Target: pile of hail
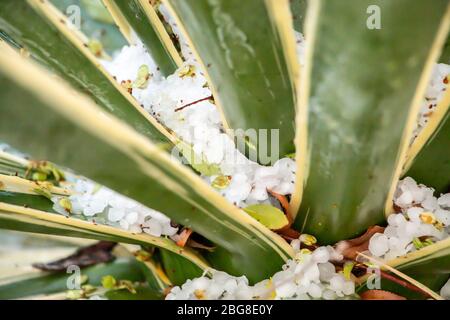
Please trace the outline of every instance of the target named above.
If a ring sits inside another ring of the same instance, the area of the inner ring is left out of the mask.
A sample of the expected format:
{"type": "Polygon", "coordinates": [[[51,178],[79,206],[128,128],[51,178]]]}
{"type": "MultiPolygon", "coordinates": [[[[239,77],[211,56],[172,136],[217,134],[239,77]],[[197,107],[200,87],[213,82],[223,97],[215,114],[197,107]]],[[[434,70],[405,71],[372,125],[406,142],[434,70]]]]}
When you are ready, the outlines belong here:
{"type": "Polygon", "coordinates": [[[396,258],[444,239],[450,236],[450,193],[440,195],[438,198],[434,196],[434,190],[423,185],[419,185],[411,178],[407,177],[399,183],[394,197],[394,203],[399,213],[388,216],[388,224],[383,233],[377,233],[372,236],[369,245],[369,251],[371,255],[388,260],[396,258]]]}
{"type": "Polygon", "coordinates": [[[303,300],[316,299],[349,299],[356,298],[355,291],[355,285],[349,276],[337,271],[335,266],[332,262],[342,261],[343,256],[339,254],[330,246],[319,247],[312,252],[307,249],[300,249],[300,243],[306,240],[304,234],[300,239],[292,241],[292,245],[296,253],[295,258],[286,262],[281,271],[274,274],[271,278],[250,286],[246,277],[234,277],[220,271],[208,271],[204,276],[188,281],[180,287],[174,287],[167,296],[167,300],[181,300],[192,299],[196,300],[209,299],[237,300],[260,299],[299,299],[303,300]]]}
{"type": "Polygon", "coordinates": [[[97,184],[85,178],[78,178],[67,175],[68,182],[64,184],[65,188],[71,191],[70,197],[54,196],[51,199],[54,204],[53,208],[56,212],[66,215],[70,213],[73,217],[77,217],[100,224],[108,225],[120,228],[135,233],[145,233],[157,237],[164,236],[175,237],[178,229],[172,226],[170,219],[161,213],[146,207],[103,186],[97,184]]]}

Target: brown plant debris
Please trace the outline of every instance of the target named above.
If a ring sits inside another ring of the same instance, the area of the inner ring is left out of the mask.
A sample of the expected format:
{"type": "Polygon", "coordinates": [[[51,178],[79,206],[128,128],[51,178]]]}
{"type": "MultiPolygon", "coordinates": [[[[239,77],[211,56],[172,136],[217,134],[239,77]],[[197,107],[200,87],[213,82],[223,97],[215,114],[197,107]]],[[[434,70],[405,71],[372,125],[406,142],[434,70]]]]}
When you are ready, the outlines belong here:
{"type": "Polygon", "coordinates": [[[406,298],[391,292],[382,290],[368,290],[360,294],[361,299],[364,300],[406,300],[406,298]]]}
{"type": "Polygon", "coordinates": [[[55,272],[61,272],[66,271],[68,267],[72,265],[76,265],[82,268],[94,265],[111,261],[115,258],[112,253],[113,248],[117,245],[114,242],[102,241],[99,242],[90,246],[78,249],[75,253],[65,258],[55,261],[48,263],[37,263],[33,264],[34,268],[44,271],[55,272]]]}
{"type": "Polygon", "coordinates": [[[364,234],[359,237],[349,240],[344,240],[337,243],[335,247],[338,252],[342,254],[345,258],[353,260],[357,257],[358,253],[368,250],[369,242],[372,236],[376,233],[383,233],[385,228],[380,226],[370,226],[364,234]]]}

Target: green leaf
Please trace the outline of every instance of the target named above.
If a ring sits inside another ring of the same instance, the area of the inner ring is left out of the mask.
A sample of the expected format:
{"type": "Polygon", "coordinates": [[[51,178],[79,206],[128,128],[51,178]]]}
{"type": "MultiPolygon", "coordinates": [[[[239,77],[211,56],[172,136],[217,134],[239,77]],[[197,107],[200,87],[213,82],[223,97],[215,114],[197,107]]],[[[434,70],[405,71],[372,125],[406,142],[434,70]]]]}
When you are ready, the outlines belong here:
{"type": "Polygon", "coordinates": [[[262,204],[258,204],[256,205],[252,205],[242,209],[255,219],[271,230],[278,230],[288,225],[288,220],[283,212],[279,209],[270,205],[262,204]]]}
{"type": "Polygon", "coordinates": [[[54,186],[50,181],[38,181],[28,180],[20,177],[0,174],[0,191],[12,192],[17,193],[34,194],[43,195],[49,198],[53,195],[68,196],[73,193],[72,191],[59,187],[54,186]]]}
{"type": "Polygon", "coordinates": [[[303,26],[306,14],[307,2],[307,0],[290,0],[290,6],[294,22],[294,26],[295,30],[299,32],[303,32],[303,26]]]}
{"type": "Polygon", "coordinates": [[[443,51],[441,55],[440,60],[439,62],[447,64],[450,64],[450,35],[449,35],[443,49],[443,51]]]}
{"type": "Polygon", "coordinates": [[[160,69],[164,76],[168,76],[174,73],[177,68],[182,62],[175,48],[153,8],[147,0],[104,0],[105,4],[115,19],[121,30],[125,33],[127,38],[132,41],[131,29],[136,33],[139,38],[144,44],[160,69]],[[129,24],[129,26],[123,26],[123,24],[129,24]]]}
{"type": "MultiPolygon", "coordinates": [[[[74,275],[73,273],[39,273],[28,276],[22,276],[17,279],[12,279],[5,283],[0,285],[0,299],[14,299],[26,297],[30,297],[36,295],[50,294],[68,290],[67,283],[70,277],[74,275]]],[[[87,276],[89,285],[100,286],[102,278],[107,275],[111,275],[118,279],[127,280],[135,282],[145,282],[146,278],[142,272],[142,264],[133,258],[129,259],[121,258],[106,264],[101,264],[86,268],[81,270],[81,275],[87,276]]]]}
{"type": "Polygon", "coordinates": [[[4,151],[0,151],[0,175],[5,175],[18,177],[39,182],[47,181],[57,185],[63,180],[65,180],[65,175],[63,171],[52,163],[46,162],[31,161],[27,159],[25,155],[20,154],[13,151],[6,152],[4,151]]]}
{"type": "Polygon", "coordinates": [[[392,196],[400,175],[403,159],[409,143],[420,102],[424,94],[433,65],[439,56],[439,52],[448,31],[447,1],[434,1],[432,7],[420,0],[387,1],[383,0],[354,0],[348,1],[330,0],[309,3],[305,37],[308,41],[307,52],[309,71],[302,75],[300,93],[297,145],[298,159],[297,188],[292,201],[293,212],[300,208],[294,225],[302,232],[313,234],[324,244],[330,244],[340,240],[355,237],[368,227],[384,221],[384,208],[388,211],[392,209],[392,196]],[[370,5],[378,5],[382,13],[382,29],[369,29],[367,23],[369,16],[366,11],[370,5]],[[305,119],[301,116],[306,109],[308,115],[307,131],[305,119]]]}
{"type": "MultiPolygon", "coordinates": [[[[88,99],[70,90],[59,81],[49,78],[45,72],[21,58],[14,52],[2,50],[0,54],[0,84],[3,89],[0,94],[0,139],[41,159],[46,159],[72,169],[76,172],[165,214],[175,221],[198,232],[222,249],[215,260],[216,252],[208,256],[214,267],[238,275],[246,274],[252,282],[266,278],[276,272],[293,254],[292,248],[280,237],[229,203],[193,172],[173,159],[158,147],[113,117],[99,113],[97,108],[88,99]],[[254,268],[256,262],[260,267],[254,268]],[[15,107],[9,108],[12,103],[15,107]]],[[[90,225],[88,230],[97,230],[108,227],[90,225]]],[[[70,222],[81,227],[82,221],[70,222]]],[[[72,221],[66,218],[54,216],[53,220],[58,218],[72,221]]],[[[21,214],[32,214],[24,209],[21,214]]],[[[143,237],[150,239],[147,235],[134,235],[143,237]]],[[[183,252],[188,249],[177,248],[183,252]]]]}
{"type": "Polygon", "coordinates": [[[22,157],[17,155],[13,155],[12,153],[4,151],[0,151],[0,174],[7,175],[13,175],[24,178],[31,173],[29,170],[31,166],[30,162],[22,157]]]}
{"type": "Polygon", "coordinates": [[[17,2],[12,0],[0,1],[0,28],[4,31],[18,43],[29,51],[33,57],[50,68],[70,83],[77,89],[88,94],[96,103],[106,111],[113,114],[132,126],[138,131],[157,142],[167,142],[169,135],[166,130],[139,105],[103,68],[98,60],[88,49],[88,39],[83,39],[82,35],[76,33],[69,25],[66,18],[60,13],[48,1],[30,0],[17,2]]]}
{"type": "Polygon", "coordinates": [[[101,42],[108,53],[111,54],[120,49],[127,44],[125,39],[120,32],[114,22],[109,12],[105,9],[100,0],[51,0],[52,3],[64,14],[69,17],[74,14],[71,6],[79,6],[81,13],[81,31],[90,38],[95,38],[101,42]]]}
{"type": "Polygon", "coordinates": [[[177,255],[167,250],[160,250],[160,255],[161,263],[168,277],[173,285],[180,286],[188,280],[200,277],[204,272],[204,271],[194,264],[188,260],[177,255]]]}
{"type": "MultiPolygon", "coordinates": [[[[250,144],[258,147],[258,160],[264,164],[276,161],[279,156],[293,152],[294,127],[292,123],[295,113],[295,86],[298,64],[295,48],[295,40],[292,28],[292,18],[289,11],[289,4],[287,0],[266,1],[254,0],[203,1],[189,0],[169,0],[164,2],[177,16],[177,25],[183,30],[191,44],[191,49],[198,55],[206,73],[217,104],[224,113],[228,126],[232,129],[241,129],[248,132],[236,132],[236,136],[249,139],[250,144]],[[272,144],[270,129],[279,130],[279,139],[272,144]],[[266,137],[260,134],[261,130],[269,130],[266,137]]],[[[252,152],[242,142],[237,145],[244,151],[252,152]]]]}
{"type": "Polygon", "coordinates": [[[21,46],[13,39],[2,30],[0,28],[0,39],[4,41],[10,45],[12,47],[19,50],[21,49],[21,46]]]}
{"type": "Polygon", "coordinates": [[[355,264],[357,264],[354,262],[347,262],[344,264],[343,273],[344,275],[347,280],[350,280],[351,278],[351,273],[355,264]]]}
{"type": "Polygon", "coordinates": [[[53,208],[53,202],[47,198],[39,195],[35,195],[16,193],[6,192],[0,191],[0,202],[20,206],[24,206],[52,213],[56,213],[53,208]]]}
{"type": "Polygon", "coordinates": [[[101,282],[102,286],[106,289],[114,289],[117,284],[117,280],[111,275],[105,275],[107,276],[103,276],[101,282]]]}

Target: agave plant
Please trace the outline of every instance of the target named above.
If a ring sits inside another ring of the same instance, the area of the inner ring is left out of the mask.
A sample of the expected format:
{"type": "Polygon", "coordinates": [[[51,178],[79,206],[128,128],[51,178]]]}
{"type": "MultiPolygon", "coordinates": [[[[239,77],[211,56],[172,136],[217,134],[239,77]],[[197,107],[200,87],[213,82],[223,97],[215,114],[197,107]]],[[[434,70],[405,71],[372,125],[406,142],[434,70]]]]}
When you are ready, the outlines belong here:
{"type": "MultiPolygon", "coordinates": [[[[259,294],[242,294],[246,298],[442,298],[437,293],[450,277],[449,213],[444,194],[434,211],[412,199],[402,208],[399,192],[411,185],[411,178],[434,189],[437,196],[450,191],[450,90],[445,90],[448,82],[445,74],[440,97],[422,130],[413,136],[422,102],[436,62],[449,63],[450,55],[445,45],[450,27],[450,6],[447,0],[103,0],[104,7],[95,1],[76,0],[2,0],[0,3],[0,140],[32,157],[0,148],[0,228],[50,236],[53,246],[60,247],[61,237],[77,238],[76,245],[80,249],[70,257],[47,264],[36,265],[41,270],[52,271],[3,279],[0,287],[0,298],[24,297],[87,298],[96,295],[111,299],[163,299],[172,286],[180,286],[189,279],[208,279],[209,283],[223,283],[220,279],[233,279],[242,292],[250,288],[259,294]],[[177,93],[178,104],[168,113],[210,107],[220,115],[220,134],[229,133],[238,154],[254,160],[251,165],[261,172],[281,167],[279,159],[293,159],[290,167],[296,176],[283,188],[280,181],[259,192],[265,195],[258,201],[231,201],[227,189],[237,178],[181,134],[153,105],[177,93]],[[374,234],[380,239],[389,217],[402,216],[402,223],[413,223],[412,212],[418,209],[419,222],[442,235],[415,237],[405,254],[394,258],[367,249],[374,234]],[[122,210],[111,210],[105,215],[88,216],[77,193],[82,192],[91,209],[97,205],[106,211],[105,196],[130,202],[150,219],[139,223],[124,219],[122,210]],[[315,262],[318,283],[303,292],[286,293],[286,282],[309,278],[308,271],[282,279],[295,266],[315,262]],[[112,71],[118,62],[109,57],[124,46],[142,47],[152,64],[140,64],[138,71],[131,54],[118,75],[112,71]],[[192,102],[189,86],[185,93],[160,83],[183,81],[183,77],[205,82],[196,87],[202,93],[209,93],[192,102]],[[79,286],[66,293],[71,275],[65,272],[72,264],[82,268],[79,286]],[[371,269],[377,264],[381,269],[381,288],[365,285],[371,269]],[[246,133],[276,130],[278,140],[246,133]],[[332,267],[330,279],[318,280],[319,272],[332,267]],[[338,278],[352,289],[336,289],[338,278]],[[146,93],[157,97],[147,106],[146,93]],[[174,147],[184,157],[174,158],[174,147]],[[265,154],[278,154],[268,162],[265,154]],[[297,42],[306,42],[304,53],[297,42]]],[[[212,295],[206,288],[186,285],[172,290],[168,297],[202,298],[212,295]]],[[[233,296],[226,289],[216,288],[225,298],[233,296]]]]}

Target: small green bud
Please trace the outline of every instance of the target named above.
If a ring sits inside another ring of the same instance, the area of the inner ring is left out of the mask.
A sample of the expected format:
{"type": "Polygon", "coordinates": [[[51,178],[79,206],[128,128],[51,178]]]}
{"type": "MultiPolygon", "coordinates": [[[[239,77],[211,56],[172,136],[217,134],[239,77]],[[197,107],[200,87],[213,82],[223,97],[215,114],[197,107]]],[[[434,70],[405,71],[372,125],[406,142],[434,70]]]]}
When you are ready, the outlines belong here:
{"type": "Polygon", "coordinates": [[[216,177],[211,184],[212,187],[219,189],[224,189],[228,187],[231,181],[231,177],[229,176],[224,175],[220,175],[216,177]]]}
{"type": "Polygon", "coordinates": [[[286,154],[285,156],[286,158],[295,159],[296,155],[296,153],[289,153],[291,154],[286,154]]]}
{"type": "Polygon", "coordinates": [[[424,247],[423,246],[423,245],[420,239],[416,237],[417,238],[414,238],[412,242],[415,248],[418,250],[424,247]]]}
{"type": "Polygon", "coordinates": [[[99,58],[103,56],[103,46],[101,42],[95,39],[90,39],[88,43],[88,47],[91,52],[92,53],[97,57],[99,58]]]}
{"type": "Polygon", "coordinates": [[[304,255],[308,255],[312,253],[312,251],[306,248],[304,248],[300,250],[299,253],[304,255]]]}
{"type": "Polygon", "coordinates": [[[313,245],[317,243],[317,239],[312,235],[306,234],[302,234],[299,239],[301,242],[308,246],[309,246],[313,245]]]}
{"type": "Polygon", "coordinates": [[[72,205],[71,201],[67,198],[63,197],[58,202],[61,207],[67,212],[70,213],[72,210],[72,205]]]}
{"type": "Polygon", "coordinates": [[[185,65],[179,72],[178,74],[180,78],[189,77],[194,77],[195,75],[195,67],[192,65],[185,65]]]}
{"type": "Polygon", "coordinates": [[[150,74],[148,66],[144,64],[145,65],[141,65],[138,71],[137,77],[135,81],[134,81],[132,85],[134,88],[138,88],[143,89],[147,88],[149,80],[150,80],[151,74],[150,74]]]}
{"type": "Polygon", "coordinates": [[[351,278],[351,273],[355,265],[355,262],[347,262],[344,264],[343,271],[344,277],[348,280],[352,279],[351,278]]]}
{"type": "Polygon", "coordinates": [[[104,276],[101,281],[102,285],[105,289],[113,289],[115,288],[117,284],[117,280],[112,276],[110,275],[106,275],[108,276],[104,276]]]}
{"type": "Polygon", "coordinates": [[[48,177],[46,173],[40,172],[34,172],[32,175],[31,179],[34,181],[43,181],[47,180],[47,176],[48,177]]]}
{"type": "Polygon", "coordinates": [[[93,195],[97,193],[102,187],[100,184],[95,184],[95,186],[92,192],[93,195]]]}

